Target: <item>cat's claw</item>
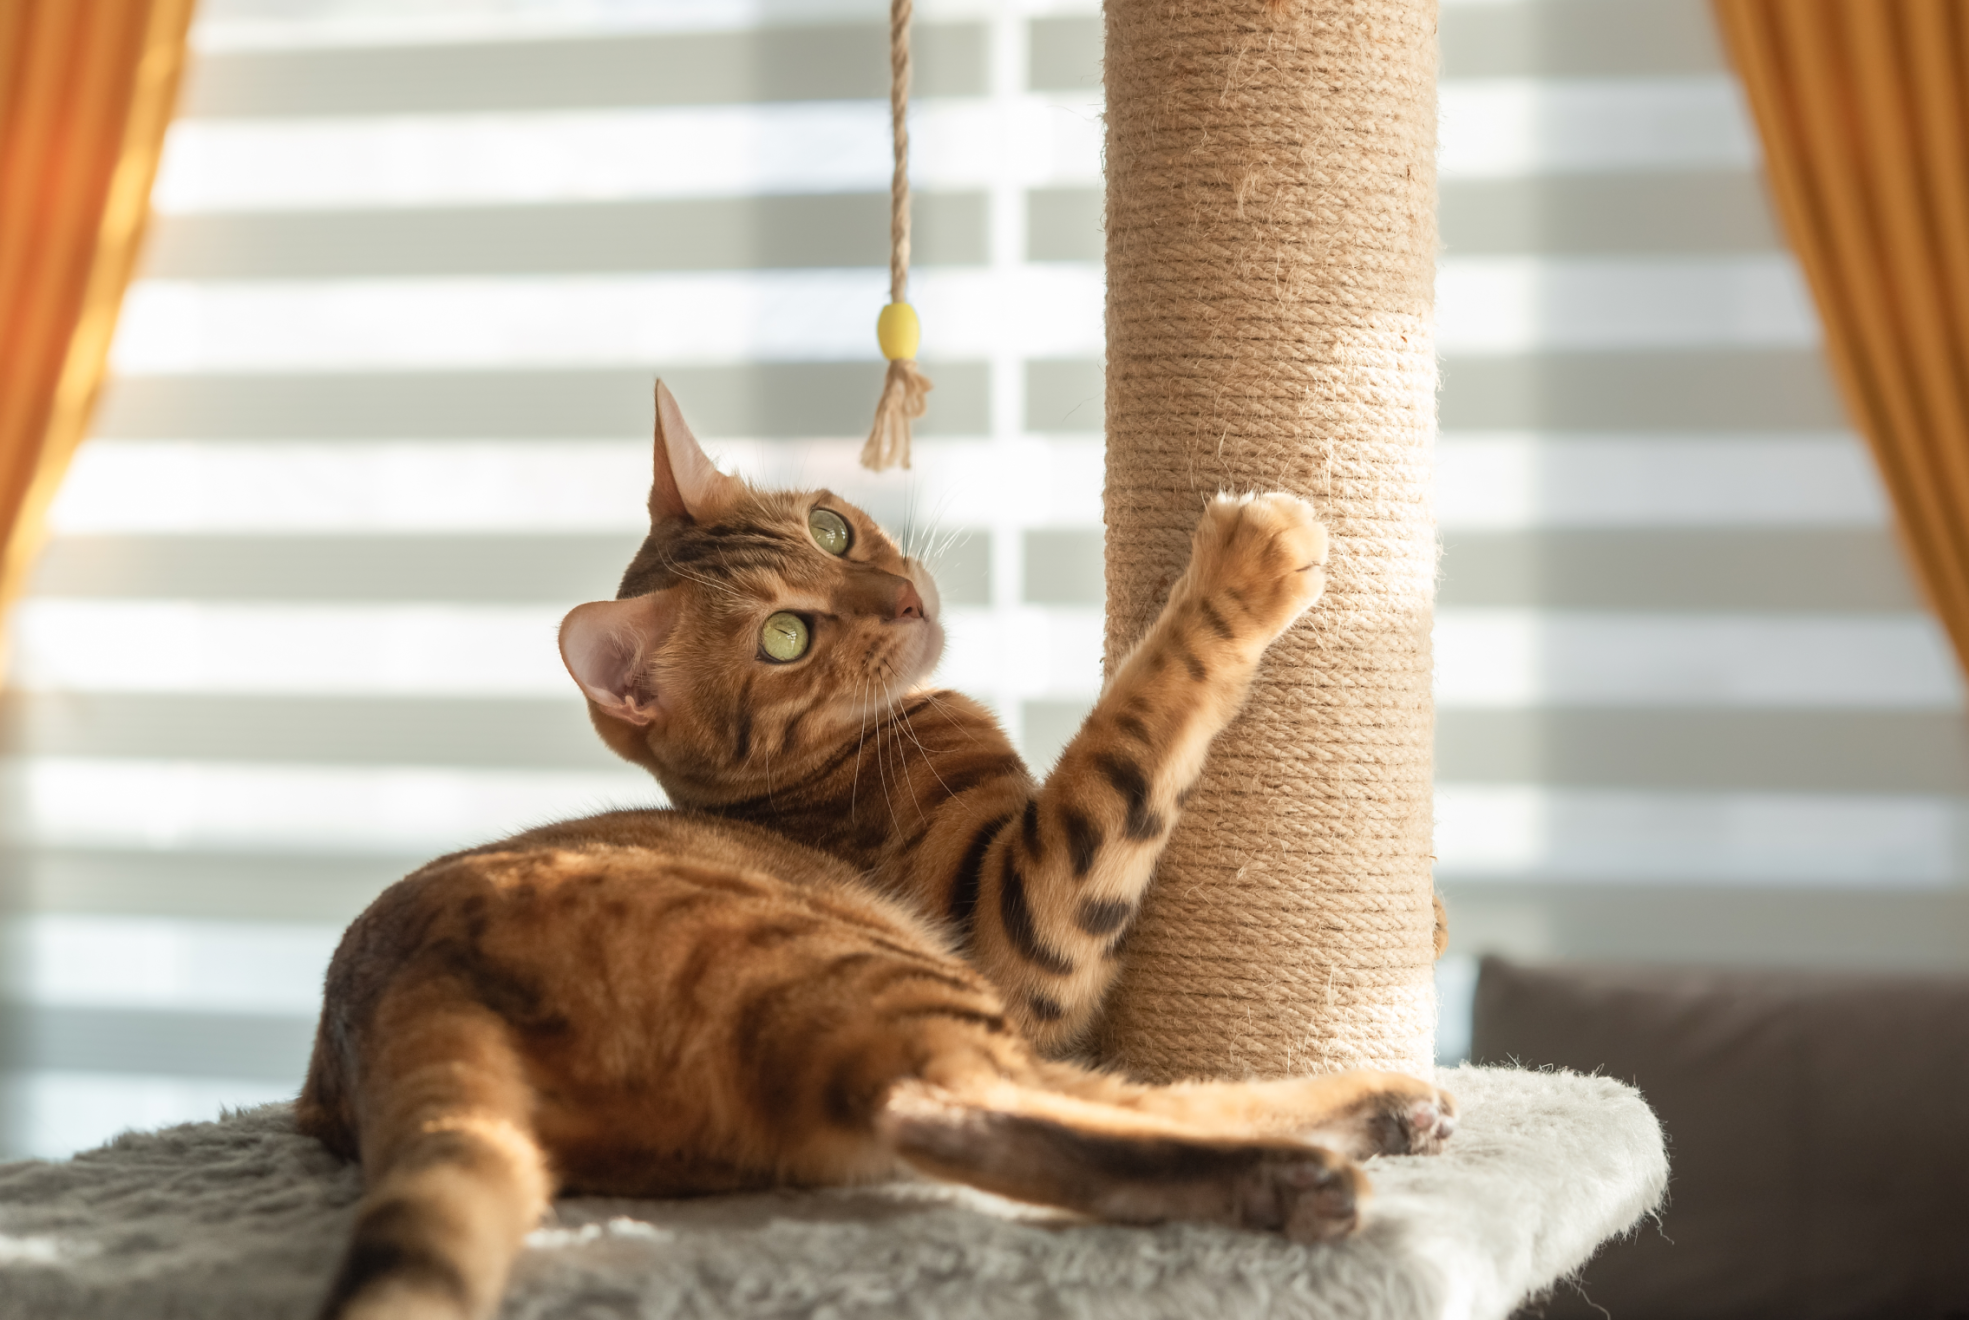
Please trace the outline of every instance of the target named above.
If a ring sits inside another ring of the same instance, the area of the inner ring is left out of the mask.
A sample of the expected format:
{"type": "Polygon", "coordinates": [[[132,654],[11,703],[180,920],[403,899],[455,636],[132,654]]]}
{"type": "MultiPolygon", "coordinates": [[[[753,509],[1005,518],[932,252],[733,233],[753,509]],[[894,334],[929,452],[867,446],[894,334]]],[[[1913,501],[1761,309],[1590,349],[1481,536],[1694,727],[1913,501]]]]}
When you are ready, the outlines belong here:
{"type": "Polygon", "coordinates": [[[1324,566],[1328,557],[1328,536],[1308,501],[1282,491],[1239,496],[1219,495],[1207,506],[1196,533],[1193,563],[1198,566],[1194,588],[1207,599],[1226,599],[1233,604],[1232,617],[1239,613],[1253,615],[1269,641],[1320,598],[1325,584],[1324,566]]]}

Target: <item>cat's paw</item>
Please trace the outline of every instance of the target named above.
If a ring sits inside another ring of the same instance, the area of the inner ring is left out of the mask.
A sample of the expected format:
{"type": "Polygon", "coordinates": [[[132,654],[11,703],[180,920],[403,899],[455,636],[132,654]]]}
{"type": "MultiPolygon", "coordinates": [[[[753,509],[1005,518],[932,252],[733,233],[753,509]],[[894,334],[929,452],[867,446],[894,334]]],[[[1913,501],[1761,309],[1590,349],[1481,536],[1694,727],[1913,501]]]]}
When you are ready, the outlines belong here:
{"type": "Polygon", "coordinates": [[[1235,1189],[1237,1222],[1240,1226],[1279,1232],[1295,1242],[1318,1243],[1351,1233],[1358,1225],[1361,1205],[1370,1190],[1364,1174],[1350,1161],[1330,1151],[1310,1147],[1300,1151],[1271,1150],[1238,1177],[1235,1189]]]}
{"type": "Polygon", "coordinates": [[[1267,643],[1320,598],[1324,585],[1329,541],[1310,504],[1294,495],[1274,492],[1241,496],[1219,495],[1207,507],[1194,536],[1191,586],[1221,619],[1251,621],[1267,643]]]}
{"type": "Polygon", "coordinates": [[[1352,1119],[1357,1129],[1358,1155],[1427,1155],[1439,1153],[1457,1127],[1456,1104],[1451,1094],[1419,1079],[1390,1074],[1394,1083],[1371,1092],[1352,1119]]]}

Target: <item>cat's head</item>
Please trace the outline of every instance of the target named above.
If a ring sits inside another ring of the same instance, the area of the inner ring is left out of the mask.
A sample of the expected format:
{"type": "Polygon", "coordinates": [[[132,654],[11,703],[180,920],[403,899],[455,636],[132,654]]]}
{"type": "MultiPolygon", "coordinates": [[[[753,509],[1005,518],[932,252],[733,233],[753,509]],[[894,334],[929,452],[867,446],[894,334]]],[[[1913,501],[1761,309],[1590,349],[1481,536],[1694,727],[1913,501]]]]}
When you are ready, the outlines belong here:
{"type": "Polygon", "coordinates": [[[741,791],[837,744],[931,672],[941,654],[943,638],[935,583],[863,511],[827,491],[765,491],[719,471],[698,445],[670,392],[659,382],[649,534],[624,575],[616,600],[578,606],[561,625],[562,659],[588,700],[594,724],[612,750],[655,771],[671,790],[741,791]]]}

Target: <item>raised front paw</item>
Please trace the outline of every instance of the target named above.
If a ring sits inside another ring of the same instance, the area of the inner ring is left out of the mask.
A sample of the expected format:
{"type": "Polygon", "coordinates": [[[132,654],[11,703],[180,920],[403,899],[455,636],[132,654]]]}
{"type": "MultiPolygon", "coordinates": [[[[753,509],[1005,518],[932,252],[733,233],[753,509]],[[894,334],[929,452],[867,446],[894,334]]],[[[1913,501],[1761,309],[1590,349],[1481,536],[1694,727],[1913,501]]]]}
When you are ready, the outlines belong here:
{"type": "Polygon", "coordinates": [[[1278,635],[1319,598],[1323,590],[1329,538],[1309,503],[1295,496],[1277,492],[1242,496],[1219,495],[1207,507],[1195,533],[1189,586],[1227,631],[1247,622],[1265,643],[1278,635]]]}

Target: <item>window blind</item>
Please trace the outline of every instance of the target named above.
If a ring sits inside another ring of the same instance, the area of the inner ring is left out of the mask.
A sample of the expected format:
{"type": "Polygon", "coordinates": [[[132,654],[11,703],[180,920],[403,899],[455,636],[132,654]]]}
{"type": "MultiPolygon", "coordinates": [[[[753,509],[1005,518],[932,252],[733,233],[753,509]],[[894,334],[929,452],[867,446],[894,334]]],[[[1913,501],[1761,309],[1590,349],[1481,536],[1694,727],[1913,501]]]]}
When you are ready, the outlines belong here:
{"type": "MultiPolygon", "coordinates": [[[[1848,427],[1820,353],[1818,325],[1801,276],[1776,231],[1759,176],[1756,136],[1704,5],[1694,0],[1551,0],[1443,7],[1439,497],[1443,547],[1438,616],[1437,856],[1457,953],[1438,980],[1467,993],[1475,952],[1546,958],[1958,968],[1969,956],[1960,821],[1969,772],[1960,679],[1943,636],[1911,587],[1869,457],[1848,427]]],[[[1462,1048],[1448,1012],[1442,1052],[1462,1048]]]]}

